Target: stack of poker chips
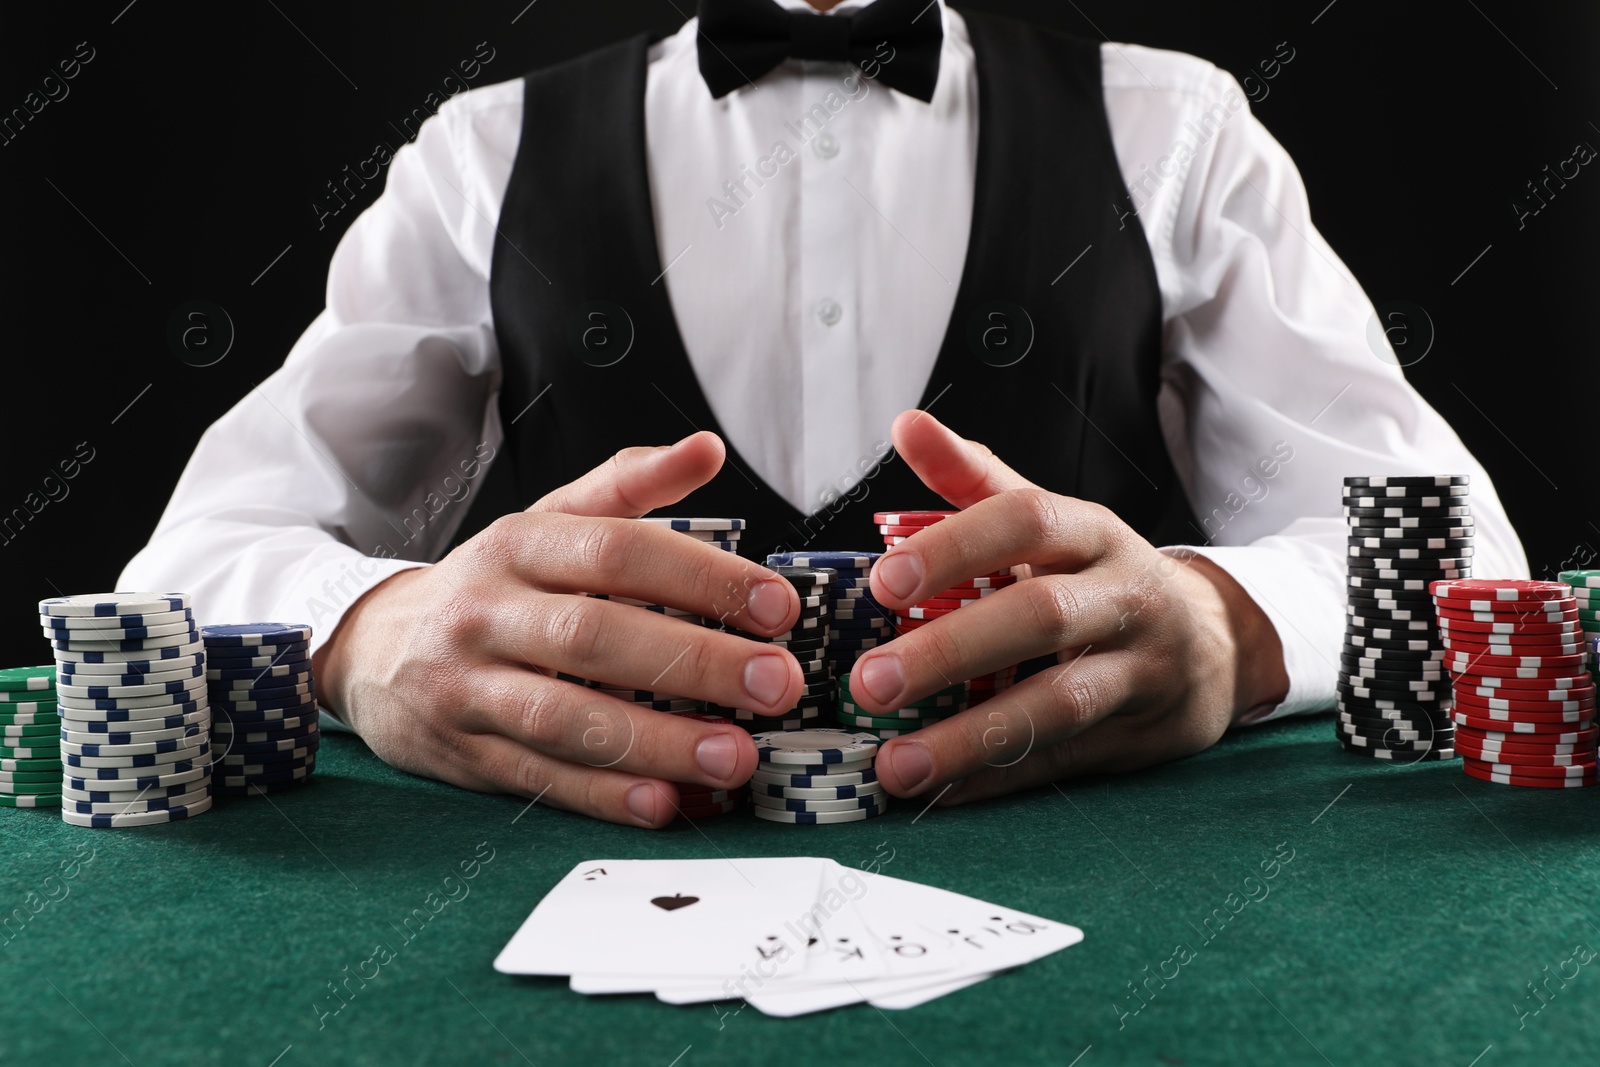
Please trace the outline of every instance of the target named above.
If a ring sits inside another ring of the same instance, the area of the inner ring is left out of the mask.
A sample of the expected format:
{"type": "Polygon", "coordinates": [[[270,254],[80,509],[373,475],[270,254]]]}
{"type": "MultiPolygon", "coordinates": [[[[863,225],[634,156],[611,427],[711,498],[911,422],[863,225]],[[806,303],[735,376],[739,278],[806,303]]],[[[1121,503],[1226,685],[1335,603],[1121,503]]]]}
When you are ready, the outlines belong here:
{"type": "Polygon", "coordinates": [[[123,592],[46,599],[39,604],[44,633],[50,637],[56,657],[63,821],[79,826],[128,827],[179,821],[208,811],[212,805],[210,719],[205,676],[206,657],[186,594],[123,592]]]}
{"type": "Polygon", "coordinates": [[[784,648],[798,659],[803,675],[803,686],[796,704],[779,716],[759,713],[752,709],[729,708],[713,704],[707,710],[733,720],[752,732],[767,730],[801,730],[822,725],[831,717],[836,694],[827,661],[829,637],[830,600],[829,588],[836,574],[832,569],[803,566],[777,566],[770,569],[794,586],[800,602],[800,614],[791,630],[770,638],[729,627],[729,632],[744,638],[784,648]]]}
{"type": "Polygon", "coordinates": [[[878,715],[857,705],[850,693],[850,681],[848,673],[838,679],[840,698],[839,720],[842,726],[870,733],[884,740],[894,738],[951,717],[967,709],[971,705],[966,682],[959,682],[926,697],[878,715]]]}
{"type": "MultiPolygon", "coordinates": [[[[1015,583],[1017,577],[1008,571],[979,576],[945,590],[895,615],[896,632],[903,635],[1015,583]]],[[[873,517],[887,546],[892,547],[952,515],[954,511],[879,512],[873,517]]],[[[972,679],[967,684],[969,706],[977,706],[1014,684],[1017,666],[1013,665],[999,671],[972,679]]]]}
{"type": "MultiPolygon", "coordinates": [[[[663,527],[727,552],[737,553],[739,539],[744,528],[744,520],[739,518],[705,518],[645,517],[636,521],[663,527]]],[[[601,681],[588,681],[587,685],[633,706],[666,712],[701,711],[706,707],[700,700],[662,691],[623,688],[601,681]]],[[[689,610],[647,602],[618,595],[590,594],[594,598],[637,607],[694,624],[715,627],[720,625],[719,621],[706,619],[689,610]]]]}
{"type": "Polygon", "coordinates": [[[889,809],[889,796],[878,782],[874,764],[880,741],[871,734],[838,729],[808,729],[754,734],[760,763],[751,780],[751,796],[754,814],[762,820],[805,825],[854,822],[876,817],[889,809]]]}
{"type": "Polygon", "coordinates": [[[1346,751],[1370,757],[1408,762],[1454,759],[1450,683],[1442,662],[1445,654],[1427,591],[1434,580],[1469,577],[1473,534],[1465,476],[1410,476],[1344,478],[1344,513],[1348,524],[1347,625],[1338,678],[1336,735],[1346,751]]]}
{"type": "Polygon", "coordinates": [[[208,658],[206,676],[212,713],[213,794],[240,797],[280,791],[303,784],[314,772],[320,732],[309,644],[312,629],[308,626],[269,622],[252,624],[207,626],[200,629],[208,658]]]}
{"type": "MultiPolygon", "coordinates": [[[[694,783],[675,783],[678,794],[677,817],[691,821],[725,815],[741,807],[748,794],[744,787],[721,790],[694,783]]],[[[697,712],[688,711],[672,713],[677,717],[689,719],[699,722],[719,724],[728,721],[723,717],[697,712]]]]}
{"type": "Polygon", "coordinates": [[[0,805],[18,808],[44,808],[60,806],[61,798],[60,728],[55,687],[56,670],[53,666],[0,669],[0,805]]]}
{"type": "Polygon", "coordinates": [[[1563,582],[1482,579],[1434,582],[1431,588],[1447,650],[1445,664],[1454,680],[1456,741],[1466,775],[1500,784],[1540,788],[1586,787],[1597,784],[1596,686],[1588,671],[1587,645],[1578,626],[1578,602],[1563,582]]]}
{"type": "MultiPolygon", "coordinates": [[[[1592,654],[1600,650],[1600,601],[1600,570],[1587,569],[1563,571],[1558,574],[1558,580],[1571,586],[1577,607],[1578,628],[1588,643],[1592,654]]],[[[1600,682],[1600,657],[1591,657],[1591,670],[1600,682]]]]}
{"type": "Polygon", "coordinates": [[[877,602],[870,592],[870,569],[882,553],[839,550],[773,553],[766,558],[767,566],[795,566],[825,568],[835,571],[835,577],[829,588],[832,604],[832,615],[828,628],[827,658],[831,676],[837,678],[847,675],[863,652],[893,638],[892,615],[877,602]]]}

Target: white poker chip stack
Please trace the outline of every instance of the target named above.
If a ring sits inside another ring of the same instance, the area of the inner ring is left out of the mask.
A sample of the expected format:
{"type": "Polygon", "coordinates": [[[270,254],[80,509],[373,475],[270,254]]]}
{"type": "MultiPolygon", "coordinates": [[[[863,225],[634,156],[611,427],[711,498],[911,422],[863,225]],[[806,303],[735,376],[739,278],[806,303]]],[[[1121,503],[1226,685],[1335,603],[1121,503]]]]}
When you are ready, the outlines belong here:
{"type": "Polygon", "coordinates": [[[62,597],[39,602],[43,634],[51,641],[56,660],[62,820],[71,824],[92,827],[127,827],[181,821],[211,808],[210,712],[206,688],[206,658],[187,593],[120,592],[62,597]]]}
{"type": "Polygon", "coordinates": [[[870,733],[840,729],[817,728],[786,731],[772,731],[753,735],[760,761],[750,783],[753,814],[764,821],[801,825],[817,825],[863,821],[883,814],[890,807],[890,798],[878,781],[875,763],[881,739],[870,733]]]}

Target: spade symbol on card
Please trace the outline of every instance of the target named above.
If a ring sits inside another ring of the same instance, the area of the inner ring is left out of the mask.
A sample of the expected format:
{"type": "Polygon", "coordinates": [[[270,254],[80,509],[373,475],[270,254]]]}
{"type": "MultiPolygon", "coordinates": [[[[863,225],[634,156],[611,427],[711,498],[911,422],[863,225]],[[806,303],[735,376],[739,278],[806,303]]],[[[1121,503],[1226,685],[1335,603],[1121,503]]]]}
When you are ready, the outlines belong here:
{"type": "Polygon", "coordinates": [[[659,908],[670,912],[692,905],[698,902],[700,898],[693,896],[674,895],[676,896],[661,896],[652,898],[651,903],[659,908]]]}

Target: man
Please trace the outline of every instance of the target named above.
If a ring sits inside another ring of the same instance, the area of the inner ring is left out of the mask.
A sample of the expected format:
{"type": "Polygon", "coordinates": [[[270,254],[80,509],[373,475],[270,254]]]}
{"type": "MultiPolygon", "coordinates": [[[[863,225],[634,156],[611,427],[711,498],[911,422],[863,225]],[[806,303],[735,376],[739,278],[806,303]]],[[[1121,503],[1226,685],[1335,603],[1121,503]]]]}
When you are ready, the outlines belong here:
{"type": "Polygon", "coordinates": [[[392,764],[472,788],[516,793],[613,821],[656,827],[672,820],[676,781],[728,787],[748,779],[757,757],[744,731],[640,711],[556,678],[558,672],[776,713],[793,704],[801,673],[787,652],[576,593],[607,592],[723,617],[747,632],[782,633],[799,611],[790,587],[757,564],[625,518],[653,511],[746,517],[753,546],[848,548],[868,537],[871,511],[949,505],[966,510],[886,554],[873,571],[873,593],[888,607],[906,606],[973,575],[1016,566],[1028,580],[861,657],[851,691],[874,712],[1031,657],[1057,661],[977,710],[884,745],[878,767],[889,792],[961,803],[1085,772],[1129,770],[1203,750],[1234,724],[1329,706],[1343,621],[1340,478],[1351,473],[1470,473],[1480,574],[1525,575],[1520,546],[1482,469],[1367,335],[1373,308],[1311,224],[1299,176],[1225,73],[1187,55],[1075,39],[918,0],[703,0],[698,19],[654,45],[639,38],[449,102],[393,164],[383,196],[347,233],[331,265],[327,307],[270,380],[206,432],[149,546],[126,569],[122,586],[186,588],[206,620],[284,617],[316,623],[318,698],[392,764]],[[510,466],[526,507],[447,552],[489,461],[510,466]]]}

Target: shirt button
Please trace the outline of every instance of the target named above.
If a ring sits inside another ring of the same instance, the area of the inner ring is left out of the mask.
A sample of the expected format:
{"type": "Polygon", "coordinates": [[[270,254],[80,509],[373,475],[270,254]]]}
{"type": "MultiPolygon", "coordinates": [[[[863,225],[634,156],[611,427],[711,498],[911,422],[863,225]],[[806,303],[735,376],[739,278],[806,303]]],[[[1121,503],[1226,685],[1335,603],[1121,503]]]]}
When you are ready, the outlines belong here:
{"type": "Polygon", "coordinates": [[[842,307],[835,301],[831,299],[824,299],[817,304],[816,312],[818,320],[825,326],[833,326],[842,318],[842,307]]]}
{"type": "Polygon", "coordinates": [[[813,143],[814,152],[820,159],[833,159],[840,152],[840,143],[831,133],[822,133],[813,143]]]}

